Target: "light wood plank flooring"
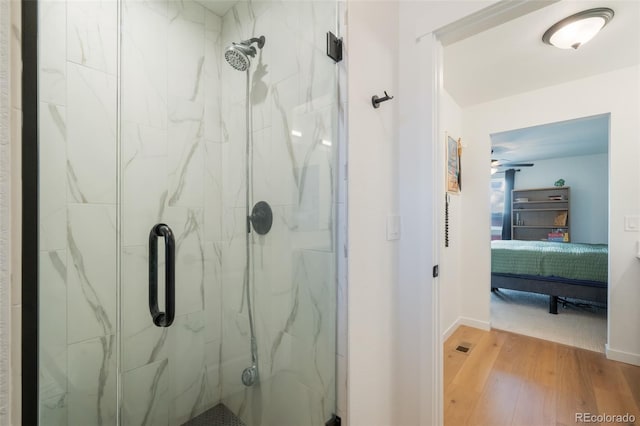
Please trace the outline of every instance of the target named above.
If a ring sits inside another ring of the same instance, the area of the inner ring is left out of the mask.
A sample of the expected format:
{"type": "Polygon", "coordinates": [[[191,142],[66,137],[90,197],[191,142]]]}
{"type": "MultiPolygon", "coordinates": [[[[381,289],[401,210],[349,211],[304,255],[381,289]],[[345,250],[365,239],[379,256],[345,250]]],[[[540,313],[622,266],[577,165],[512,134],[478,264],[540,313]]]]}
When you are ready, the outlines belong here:
{"type": "Polygon", "coordinates": [[[576,421],[575,413],[622,415],[628,413],[635,416],[635,423],[615,423],[640,425],[640,367],[608,360],[602,354],[499,330],[483,331],[461,325],[447,341],[444,348],[444,410],[445,426],[479,425],[496,426],[504,425],[537,426],[585,424],[576,421]],[[470,346],[470,352],[463,353],[456,350],[457,345],[470,346]]]}

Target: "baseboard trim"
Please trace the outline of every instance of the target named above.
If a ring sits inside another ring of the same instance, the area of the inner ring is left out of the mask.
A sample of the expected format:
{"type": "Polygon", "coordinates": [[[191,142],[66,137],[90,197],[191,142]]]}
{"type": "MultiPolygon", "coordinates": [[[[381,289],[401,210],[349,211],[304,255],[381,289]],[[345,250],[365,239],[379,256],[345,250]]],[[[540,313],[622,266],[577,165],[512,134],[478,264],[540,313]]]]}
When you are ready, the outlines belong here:
{"type": "Polygon", "coordinates": [[[463,325],[471,327],[480,329],[485,331],[489,331],[491,328],[490,322],[488,321],[482,321],[466,317],[461,317],[457,320],[459,321],[459,325],[463,325]]]}
{"type": "Polygon", "coordinates": [[[608,344],[605,344],[605,352],[607,359],[621,362],[633,365],[640,366],[640,354],[635,354],[617,350],[611,349],[608,344]]]}
{"type": "Polygon", "coordinates": [[[441,338],[442,339],[441,343],[444,343],[455,331],[459,326],[459,319],[457,319],[451,324],[450,328],[449,326],[442,335],[441,338]]]}
{"type": "Polygon", "coordinates": [[[490,322],[482,321],[466,317],[458,317],[451,326],[446,329],[442,336],[442,343],[446,342],[447,339],[455,332],[458,327],[462,325],[487,331],[491,330],[490,322]]]}

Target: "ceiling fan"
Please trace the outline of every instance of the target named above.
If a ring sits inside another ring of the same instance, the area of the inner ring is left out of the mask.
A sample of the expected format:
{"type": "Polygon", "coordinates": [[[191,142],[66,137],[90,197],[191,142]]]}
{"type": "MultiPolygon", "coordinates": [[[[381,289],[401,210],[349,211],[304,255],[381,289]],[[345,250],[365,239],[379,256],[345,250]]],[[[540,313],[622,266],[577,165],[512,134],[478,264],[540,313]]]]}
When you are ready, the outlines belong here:
{"type": "Polygon", "coordinates": [[[507,160],[502,160],[492,159],[491,162],[491,167],[493,168],[518,167],[533,167],[534,163],[512,162],[511,162],[507,160]]]}
{"type": "Polygon", "coordinates": [[[533,167],[535,163],[527,163],[509,162],[505,160],[497,160],[491,159],[491,175],[497,174],[501,174],[510,169],[514,169],[518,173],[521,169],[518,167],[533,167]]]}
{"type": "MultiPolygon", "coordinates": [[[[496,172],[505,170],[506,168],[521,167],[533,167],[535,163],[525,162],[512,162],[508,160],[502,159],[495,159],[491,158],[491,164],[492,174],[496,173],[496,172]]],[[[493,156],[494,152],[494,148],[492,148],[491,153],[493,156]]],[[[501,150],[495,149],[498,151],[503,151],[501,150]]]]}

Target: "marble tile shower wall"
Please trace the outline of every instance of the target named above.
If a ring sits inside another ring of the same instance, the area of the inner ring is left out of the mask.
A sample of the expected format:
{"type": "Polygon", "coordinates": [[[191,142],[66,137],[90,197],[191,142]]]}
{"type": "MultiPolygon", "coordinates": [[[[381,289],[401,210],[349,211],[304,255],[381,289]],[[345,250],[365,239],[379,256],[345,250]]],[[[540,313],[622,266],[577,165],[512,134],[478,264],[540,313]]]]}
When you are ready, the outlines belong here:
{"type": "Polygon", "coordinates": [[[116,82],[116,45],[117,9],[112,2],[45,2],[40,4],[39,95],[40,158],[40,346],[40,402],[43,424],[114,424],[116,417],[116,82]]]}
{"type": "Polygon", "coordinates": [[[336,167],[339,111],[335,85],[335,64],[324,54],[326,31],[335,27],[336,2],[239,2],[222,19],[194,1],[122,1],[122,38],[120,71],[117,62],[118,13],[115,1],[42,1],[40,8],[40,66],[41,232],[41,413],[42,425],[116,424],[116,351],[117,305],[121,301],[123,424],[178,425],[221,400],[249,424],[322,425],[335,409],[336,215],[344,216],[344,186],[335,194],[345,169],[336,167]],[[256,35],[265,35],[268,42],[251,68],[250,102],[253,114],[253,201],[267,200],[274,208],[274,226],[267,236],[252,235],[252,273],[261,380],[260,386],[245,388],[240,381],[241,370],[250,365],[248,318],[242,285],[245,273],[245,75],[224,64],[223,46],[256,35]],[[152,224],[168,222],[177,236],[177,316],[173,327],[164,330],[151,325],[147,308],[147,237],[152,224]],[[117,229],[121,229],[121,277],[117,277],[117,229]],[[123,82],[119,127],[117,120],[117,77],[123,82]],[[120,127],[120,152],[116,139],[120,127]]]}
{"type": "Polygon", "coordinates": [[[252,284],[261,385],[246,389],[239,380],[242,370],[250,365],[249,327],[242,285],[244,273],[245,190],[245,95],[246,75],[224,64],[221,70],[223,143],[222,148],[223,191],[222,196],[223,331],[221,359],[223,402],[249,425],[322,425],[335,410],[336,324],[336,213],[338,209],[337,126],[338,103],[336,84],[336,65],[326,55],[326,31],[335,31],[336,2],[259,1],[237,3],[222,19],[222,46],[255,36],[266,35],[266,43],[252,63],[249,101],[253,118],[253,170],[252,203],[265,199],[274,209],[274,228],[265,236],[252,235],[252,284]]]}

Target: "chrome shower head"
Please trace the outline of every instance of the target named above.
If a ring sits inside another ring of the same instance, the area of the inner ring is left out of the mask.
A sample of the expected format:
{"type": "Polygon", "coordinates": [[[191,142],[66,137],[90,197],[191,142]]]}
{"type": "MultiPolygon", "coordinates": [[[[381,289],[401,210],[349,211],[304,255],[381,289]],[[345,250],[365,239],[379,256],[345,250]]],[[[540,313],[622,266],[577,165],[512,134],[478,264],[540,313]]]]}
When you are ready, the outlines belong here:
{"type": "Polygon", "coordinates": [[[250,62],[249,55],[237,46],[234,44],[228,47],[225,52],[225,58],[228,63],[235,69],[239,71],[245,71],[250,67],[250,62]]]}
{"type": "Polygon", "coordinates": [[[250,65],[250,58],[254,58],[257,52],[255,47],[251,46],[252,43],[257,43],[258,48],[262,48],[265,43],[265,36],[242,41],[238,43],[233,42],[231,46],[227,47],[225,54],[226,61],[235,69],[239,71],[246,71],[250,65]]]}

